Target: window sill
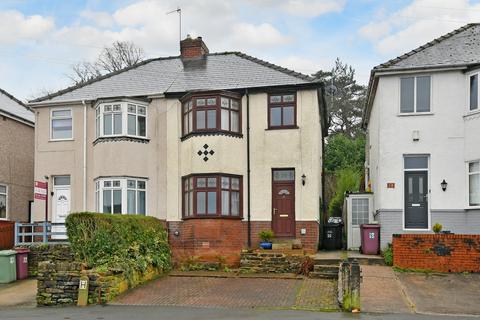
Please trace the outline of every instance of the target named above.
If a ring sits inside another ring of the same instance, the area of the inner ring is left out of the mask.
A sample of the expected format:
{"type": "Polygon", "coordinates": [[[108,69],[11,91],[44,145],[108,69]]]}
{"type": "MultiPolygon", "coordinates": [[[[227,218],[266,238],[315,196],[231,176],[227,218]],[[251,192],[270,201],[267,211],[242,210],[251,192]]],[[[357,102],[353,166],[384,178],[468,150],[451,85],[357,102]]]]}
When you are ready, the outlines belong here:
{"type": "Polygon", "coordinates": [[[480,206],[468,206],[470,207],[466,207],[465,210],[468,211],[476,210],[480,210],[480,206]]]}
{"type": "Polygon", "coordinates": [[[149,143],[150,139],[146,138],[129,136],[113,136],[111,137],[100,137],[96,139],[93,141],[93,145],[95,145],[99,143],[107,142],[111,142],[128,141],[142,143],[149,143]]]}
{"type": "Polygon", "coordinates": [[[186,217],[182,217],[182,220],[187,220],[206,219],[216,219],[233,220],[243,220],[243,217],[241,216],[233,217],[235,216],[211,216],[205,215],[207,216],[200,216],[186,217]]]}
{"type": "Polygon", "coordinates": [[[397,116],[401,117],[416,116],[423,116],[434,115],[434,113],[432,112],[415,112],[413,113],[397,113],[397,116]]]}
{"type": "Polygon", "coordinates": [[[183,141],[195,136],[211,136],[220,135],[232,137],[237,138],[243,138],[243,134],[239,133],[232,132],[226,131],[222,131],[218,130],[220,131],[214,131],[196,132],[192,132],[181,137],[180,140],[183,141]]]}
{"type": "Polygon", "coordinates": [[[49,142],[63,142],[70,141],[74,141],[74,139],[73,138],[70,138],[66,139],[50,139],[49,142]]]}
{"type": "Polygon", "coordinates": [[[476,109],[478,110],[472,110],[467,112],[463,117],[465,118],[469,118],[475,116],[480,115],[480,109],[476,109]]]}
{"type": "Polygon", "coordinates": [[[296,125],[292,126],[288,126],[276,127],[270,127],[266,129],[265,130],[265,131],[280,130],[285,130],[298,129],[300,128],[296,125]]]}

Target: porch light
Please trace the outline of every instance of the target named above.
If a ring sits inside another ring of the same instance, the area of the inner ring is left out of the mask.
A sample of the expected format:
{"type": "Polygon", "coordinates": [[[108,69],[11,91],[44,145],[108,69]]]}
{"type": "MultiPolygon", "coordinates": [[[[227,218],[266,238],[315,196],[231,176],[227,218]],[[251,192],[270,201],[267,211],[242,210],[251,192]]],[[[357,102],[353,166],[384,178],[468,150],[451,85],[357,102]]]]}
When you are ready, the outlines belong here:
{"type": "Polygon", "coordinates": [[[447,187],[447,183],[444,178],[443,181],[441,183],[441,187],[443,191],[446,191],[447,187]]]}
{"type": "Polygon", "coordinates": [[[301,179],[302,185],[304,186],[306,182],[306,175],[304,174],[302,174],[301,179]]]}

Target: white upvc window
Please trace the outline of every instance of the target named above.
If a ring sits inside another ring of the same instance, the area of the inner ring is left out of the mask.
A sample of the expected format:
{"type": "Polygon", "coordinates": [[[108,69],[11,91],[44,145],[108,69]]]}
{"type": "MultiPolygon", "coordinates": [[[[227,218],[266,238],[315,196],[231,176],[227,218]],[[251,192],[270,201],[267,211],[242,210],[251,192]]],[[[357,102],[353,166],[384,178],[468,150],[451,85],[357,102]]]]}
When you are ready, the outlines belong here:
{"type": "Polygon", "coordinates": [[[50,139],[53,140],[60,141],[65,140],[69,140],[73,139],[73,124],[72,109],[52,109],[50,116],[50,139]]]}
{"type": "Polygon", "coordinates": [[[147,187],[145,179],[126,177],[116,177],[112,178],[102,178],[95,181],[95,208],[97,212],[113,214],[131,214],[146,215],[146,197],[147,187]]]}
{"type": "Polygon", "coordinates": [[[97,138],[102,137],[129,136],[134,137],[146,138],[147,128],[147,107],[144,105],[132,102],[124,101],[125,102],[103,103],[96,106],[96,124],[95,128],[97,138]]]}
{"type": "Polygon", "coordinates": [[[468,207],[480,207],[480,160],[476,161],[470,162],[469,161],[467,171],[468,169],[468,207]]]}
{"type": "Polygon", "coordinates": [[[475,73],[477,74],[473,74],[469,75],[469,84],[468,82],[469,88],[469,111],[475,111],[479,109],[479,105],[480,103],[479,99],[480,95],[479,88],[479,73],[475,73]]]}
{"type": "Polygon", "coordinates": [[[1,185],[0,183],[0,220],[7,219],[7,213],[8,205],[7,207],[8,193],[8,189],[6,185],[1,185]]]}
{"type": "Polygon", "coordinates": [[[425,75],[420,76],[416,76],[400,77],[400,114],[425,113],[431,113],[431,76],[425,75]]]}

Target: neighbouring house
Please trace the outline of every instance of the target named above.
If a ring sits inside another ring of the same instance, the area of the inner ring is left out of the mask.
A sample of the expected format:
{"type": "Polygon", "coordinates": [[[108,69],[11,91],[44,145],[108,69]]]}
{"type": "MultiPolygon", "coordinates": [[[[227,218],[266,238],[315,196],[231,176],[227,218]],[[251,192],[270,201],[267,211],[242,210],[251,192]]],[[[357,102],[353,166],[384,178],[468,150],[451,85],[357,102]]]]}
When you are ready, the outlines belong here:
{"type": "MultiPolygon", "coordinates": [[[[35,180],[49,179],[48,221],[63,222],[70,212],[91,211],[115,214],[146,214],[165,220],[168,226],[171,246],[177,254],[208,257],[236,255],[249,244],[258,245],[258,231],[273,228],[277,238],[299,238],[307,250],[316,251],[319,237],[319,220],[322,189],[322,143],[326,128],[325,107],[322,84],[309,77],[238,52],[210,53],[202,38],[181,40],[181,55],[147,60],[136,65],[29,102],[37,114],[35,180]]],[[[38,222],[45,219],[45,201],[36,200],[34,217],[38,222]]]]}
{"type": "Polygon", "coordinates": [[[480,111],[479,107],[480,45],[480,24],[469,24],[430,42],[412,51],[378,66],[372,70],[368,92],[368,98],[363,121],[364,126],[367,130],[366,163],[366,180],[374,195],[374,213],[381,226],[381,244],[384,248],[392,239],[392,234],[411,233],[430,233],[435,223],[443,224],[443,230],[465,234],[480,234],[480,111]]]}
{"type": "Polygon", "coordinates": [[[0,220],[6,220],[28,222],[33,195],[34,159],[34,127],[35,117],[33,112],[29,109],[20,101],[5,91],[0,88],[0,220]]]}

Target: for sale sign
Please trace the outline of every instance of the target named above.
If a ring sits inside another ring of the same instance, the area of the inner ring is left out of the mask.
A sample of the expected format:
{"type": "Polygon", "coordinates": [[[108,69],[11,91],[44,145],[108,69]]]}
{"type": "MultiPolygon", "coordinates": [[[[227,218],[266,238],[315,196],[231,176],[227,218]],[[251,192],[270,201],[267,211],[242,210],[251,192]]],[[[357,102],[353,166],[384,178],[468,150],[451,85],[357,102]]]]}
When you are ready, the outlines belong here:
{"type": "Polygon", "coordinates": [[[34,198],[40,200],[46,200],[47,196],[47,182],[35,181],[34,188],[34,198]]]}

